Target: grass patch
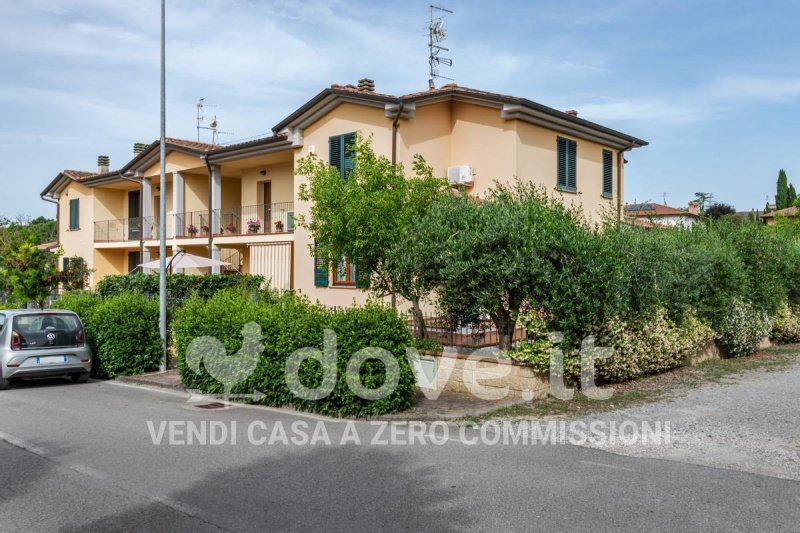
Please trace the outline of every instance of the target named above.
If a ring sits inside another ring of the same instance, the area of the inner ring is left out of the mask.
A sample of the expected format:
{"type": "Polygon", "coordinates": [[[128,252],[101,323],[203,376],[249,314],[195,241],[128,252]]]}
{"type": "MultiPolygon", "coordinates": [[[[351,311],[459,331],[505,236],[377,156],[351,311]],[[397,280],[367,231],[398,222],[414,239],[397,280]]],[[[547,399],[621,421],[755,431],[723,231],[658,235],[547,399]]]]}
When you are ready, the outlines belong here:
{"type": "Polygon", "coordinates": [[[495,419],[524,418],[576,417],[617,410],[666,399],[671,396],[708,383],[736,383],[737,378],[749,372],[758,371],[772,372],[784,370],[800,361],[800,344],[766,349],[752,356],[739,358],[706,361],[694,367],[681,367],[668,372],[624,383],[612,385],[616,392],[610,400],[603,401],[590,399],[577,391],[571,401],[562,401],[552,397],[529,403],[517,404],[488,412],[478,417],[469,417],[470,423],[495,419]]]}

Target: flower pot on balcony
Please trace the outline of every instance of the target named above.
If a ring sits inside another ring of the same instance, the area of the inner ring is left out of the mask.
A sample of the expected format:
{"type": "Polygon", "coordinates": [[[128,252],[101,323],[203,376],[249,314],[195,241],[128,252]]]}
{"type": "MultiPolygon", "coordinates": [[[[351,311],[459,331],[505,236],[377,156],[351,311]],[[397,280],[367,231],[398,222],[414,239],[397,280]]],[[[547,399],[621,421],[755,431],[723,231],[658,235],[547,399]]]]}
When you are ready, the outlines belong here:
{"type": "Polygon", "coordinates": [[[278,232],[283,232],[284,230],[284,225],[282,221],[276,221],[275,226],[275,231],[278,232]]]}
{"type": "Polygon", "coordinates": [[[260,225],[252,225],[248,226],[248,233],[250,234],[254,234],[258,233],[260,229],[260,225]]]}

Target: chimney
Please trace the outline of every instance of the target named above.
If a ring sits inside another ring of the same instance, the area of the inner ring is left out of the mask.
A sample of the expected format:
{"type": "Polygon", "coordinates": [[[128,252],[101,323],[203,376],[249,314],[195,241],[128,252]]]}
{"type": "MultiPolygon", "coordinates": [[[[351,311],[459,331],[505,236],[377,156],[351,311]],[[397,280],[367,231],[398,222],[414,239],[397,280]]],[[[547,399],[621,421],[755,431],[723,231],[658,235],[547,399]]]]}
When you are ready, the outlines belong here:
{"type": "Polygon", "coordinates": [[[374,80],[366,78],[363,78],[358,81],[358,90],[366,92],[375,92],[375,87],[374,80]]]}
{"type": "Polygon", "coordinates": [[[147,149],[148,145],[145,143],[143,143],[138,142],[133,144],[133,150],[134,156],[136,156],[142,153],[147,149]]]}
{"type": "Polygon", "coordinates": [[[100,174],[104,174],[109,172],[109,162],[110,164],[109,156],[105,155],[101,155],[97,157],[98,173],[100,174]]]}
{"type": "Polygon", "coordinates": [[[576,117],[578,116],[578,112],[575,110],[569,110],[565,111],[565,113],[571,116],[576,117]]]}
{"type": "Polygon", "coordinates": [[[688,203],[688,211],[690,214],[697,215],[699,214],[699,210],[698,205],[696,202],[693,201],[688,203]]]}

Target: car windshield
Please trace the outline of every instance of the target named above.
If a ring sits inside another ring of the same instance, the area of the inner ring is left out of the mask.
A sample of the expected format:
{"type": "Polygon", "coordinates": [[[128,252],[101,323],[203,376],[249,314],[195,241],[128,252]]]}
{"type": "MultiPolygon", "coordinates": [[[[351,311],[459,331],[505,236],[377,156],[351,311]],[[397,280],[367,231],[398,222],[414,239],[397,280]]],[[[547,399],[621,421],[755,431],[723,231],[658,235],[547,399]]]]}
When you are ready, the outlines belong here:
{"type": "Polygon", "coordinates": [[[78,342],[82,328],[76,315],[43,313],[41,314],[29,314],[14,316],[13,321],[13,332],[21,338],[21,348],[47,348],[54,347],[75,346],[78,342]]]}

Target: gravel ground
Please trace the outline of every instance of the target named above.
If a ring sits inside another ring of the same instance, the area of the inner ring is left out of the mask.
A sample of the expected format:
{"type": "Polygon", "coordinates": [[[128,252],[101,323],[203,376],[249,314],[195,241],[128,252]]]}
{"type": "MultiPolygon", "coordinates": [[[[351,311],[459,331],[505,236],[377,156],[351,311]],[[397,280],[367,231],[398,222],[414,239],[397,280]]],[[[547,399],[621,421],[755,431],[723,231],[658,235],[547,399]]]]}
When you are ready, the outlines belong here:
{"type": "Polygon", "coordinates": [[[589,446],[627,456],[664,459],[747,472],[800,481],[800,364],[781,371],[767,372],[751,372],[737,378],[735,383],[707,384],[681,397],[585,418],[587,423],[597,420],[606,422],[630,420],[635,421],[670,422],[670,443],[625,445],[618,443],[589,444],[589,446]]]}

